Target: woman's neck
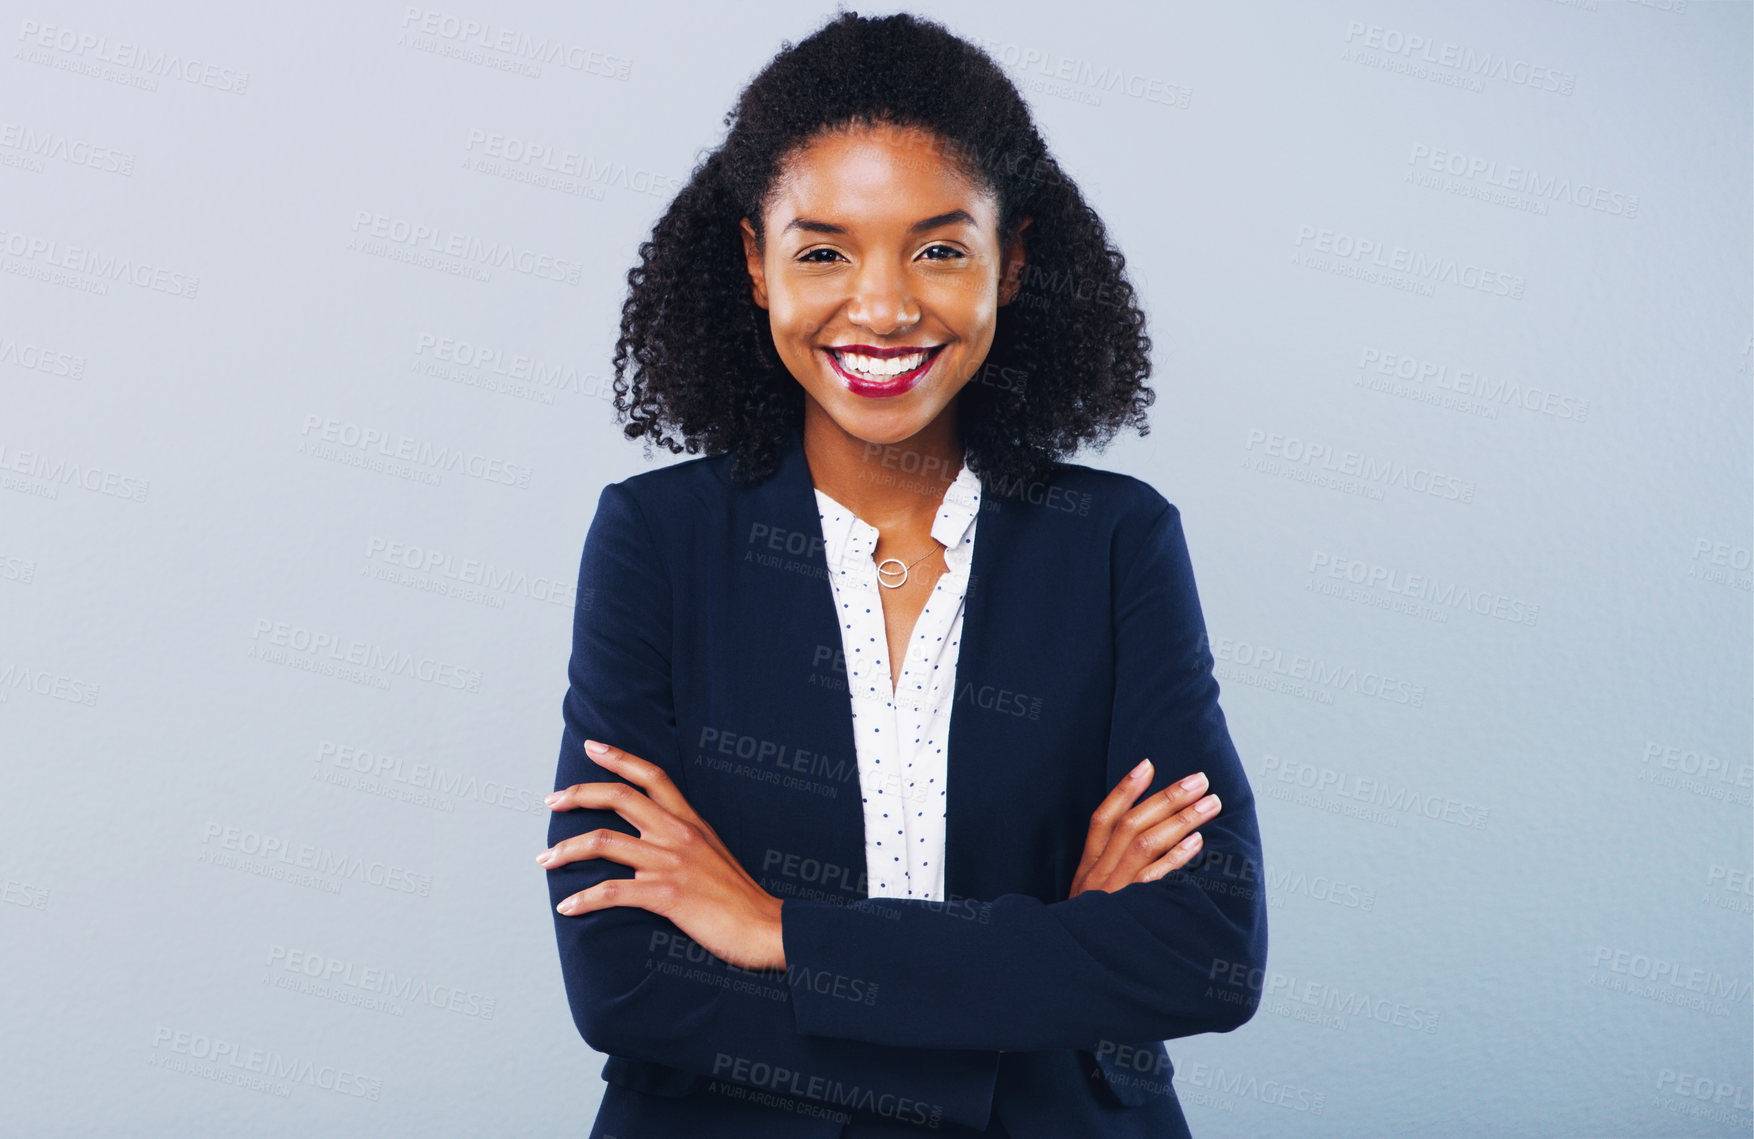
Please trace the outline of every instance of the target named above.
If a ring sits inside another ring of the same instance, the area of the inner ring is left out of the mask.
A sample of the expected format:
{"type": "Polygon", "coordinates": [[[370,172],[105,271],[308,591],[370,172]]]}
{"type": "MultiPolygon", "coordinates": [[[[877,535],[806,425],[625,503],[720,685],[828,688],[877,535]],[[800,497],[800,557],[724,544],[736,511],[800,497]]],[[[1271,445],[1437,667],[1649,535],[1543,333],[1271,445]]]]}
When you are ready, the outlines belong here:
{"type": "Polygon", "coordinates": [[[924,528],[928,533],[946,490],[962,470],[963,454],[957,435],[954,401],[926,427],[908,439],[887,444],[874,444],[844,431],[815,400],[806,398],[803,432],[803,448],[815,487],[879,530],[924,528]]]}

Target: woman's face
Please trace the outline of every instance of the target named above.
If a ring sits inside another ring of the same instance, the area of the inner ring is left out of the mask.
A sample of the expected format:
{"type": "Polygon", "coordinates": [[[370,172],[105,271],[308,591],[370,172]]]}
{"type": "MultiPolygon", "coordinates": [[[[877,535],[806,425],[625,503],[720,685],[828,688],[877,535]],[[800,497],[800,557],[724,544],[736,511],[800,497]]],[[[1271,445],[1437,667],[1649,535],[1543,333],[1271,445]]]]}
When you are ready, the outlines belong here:
{"type": "Polygon", "coordinates": [[[767,310],[777,353],[810,398],[848,434],[872,443],[888,444],[910,439],[946,411],[986,358],[995,334],[997,308],[1014,295],[1023,255],[1021,231],[1001,248],[995,197],[969,182],[944,150],[917,130],[878,125],[824,133],[792,157],[781,172],[764,219],[765,249],[757,250],[753,225],[743,219],[744,246],[756,304],[767,310]]]}

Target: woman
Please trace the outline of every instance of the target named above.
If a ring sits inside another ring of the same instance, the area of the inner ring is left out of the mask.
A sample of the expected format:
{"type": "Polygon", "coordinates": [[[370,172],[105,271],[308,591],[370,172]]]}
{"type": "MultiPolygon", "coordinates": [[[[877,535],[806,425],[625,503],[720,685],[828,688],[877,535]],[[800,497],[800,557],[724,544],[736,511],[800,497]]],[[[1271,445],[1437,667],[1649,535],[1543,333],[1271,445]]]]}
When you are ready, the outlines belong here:
{"type": "Polygon", "coordinates": [[[1141,480],[1063,461],[1081,445],[1145,423],[1149,341],[1118,251],[1048,152],[1010,80],[980,51],[927,20],[844,14],[777,56],[740,96],[725,143],[702,163],[640,250],[615,355],[617,403],[630,435],[707,455],[604,487],[584,550],[546,866],[568,999],[584,1040],[609,1057],[594,1136],[1187,1135],[1161,1040],[1240,1026],[1255,1008],[1267,942],[1254,799],[1224,725],[1178,511],[1141,480]]]}

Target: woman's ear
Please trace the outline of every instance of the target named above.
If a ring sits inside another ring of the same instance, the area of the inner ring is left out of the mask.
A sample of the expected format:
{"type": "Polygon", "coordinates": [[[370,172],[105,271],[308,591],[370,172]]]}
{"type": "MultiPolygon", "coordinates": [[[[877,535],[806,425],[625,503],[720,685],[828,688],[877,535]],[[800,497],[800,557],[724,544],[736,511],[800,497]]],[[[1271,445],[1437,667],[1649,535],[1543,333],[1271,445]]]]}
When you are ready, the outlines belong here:
{"type": "Polygon", "coordinates": [[[740,226],[745,254],[747,270],[751,280],[753,298],[756,305],[763,310],[768,309],[764,264],[758,241],[750,220],[745,216],[740,222],[740,226]]]}
{"type": "Polygon", "coordinates": [[[1021,287],[1021,274],[1025,265],[1024,245],[1021,233],[1032,223],[1032,217],[1024,217],[1008,242],[1004,251],[998,300],[999,305],[1008,304],[1014,299],[1021,287]]]}

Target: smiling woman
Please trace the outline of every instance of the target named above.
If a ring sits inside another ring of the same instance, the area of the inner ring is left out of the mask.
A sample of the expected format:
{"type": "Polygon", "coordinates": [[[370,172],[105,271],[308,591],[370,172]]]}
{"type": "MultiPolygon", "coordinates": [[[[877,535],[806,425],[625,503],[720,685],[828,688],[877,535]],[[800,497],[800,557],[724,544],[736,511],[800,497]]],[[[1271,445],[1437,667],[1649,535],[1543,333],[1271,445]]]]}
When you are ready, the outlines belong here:
{"type": "Polygon", "coordinates": [[[1237,1027],[1255,1011],[1266,953],[1255,800],[1227,733],[1178,510],[1142,480],[1068,462],[1079,447],[1144,424],[1150,344],[1119,251],[1049,153],[1011,81],[981,51],[928,20],[844,14],[776,57],[740,96],[726,141],[703,162],[639,250],[615,355],[617,402],[628,435],[705,456],[605,486],[583,552],[549,845],[544,852],[567,999],[585,1042],[609,1056],[594,1136],[1187,1135],[1162,1040],[1237,1027]]]}

